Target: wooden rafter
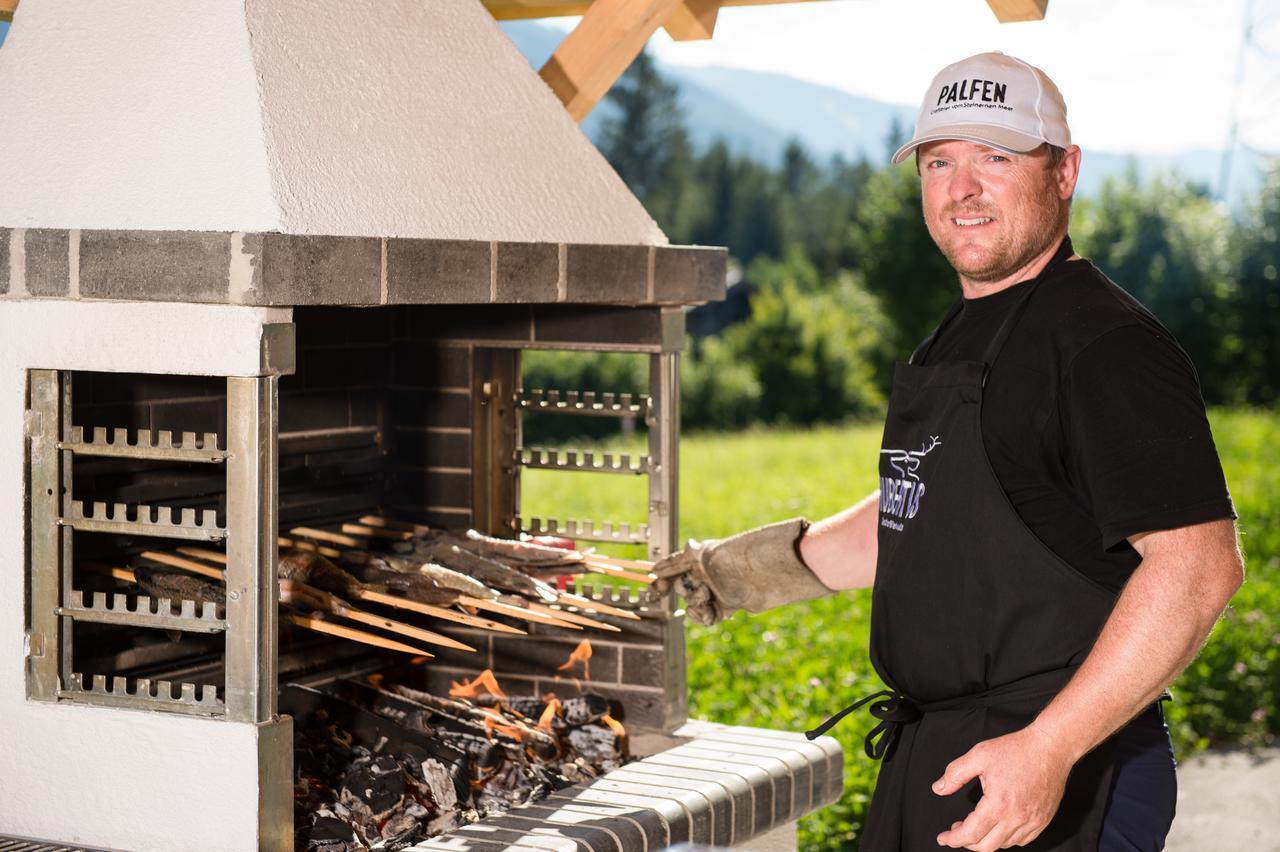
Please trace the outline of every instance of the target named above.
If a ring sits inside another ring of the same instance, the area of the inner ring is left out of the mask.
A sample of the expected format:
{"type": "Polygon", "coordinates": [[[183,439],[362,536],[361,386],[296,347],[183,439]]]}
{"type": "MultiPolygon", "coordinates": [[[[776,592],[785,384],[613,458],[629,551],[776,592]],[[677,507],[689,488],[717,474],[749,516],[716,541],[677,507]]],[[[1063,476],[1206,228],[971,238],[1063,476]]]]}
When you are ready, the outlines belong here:
{"type": "Polygon", "coordinates": [[[684,0],[670,15],[663,27],[672,39],[678,41],[703,40],[712,38],[721,0],[684,0]]]}
{"type": "Polygon", "coordinates": [[[1006,23],[1044,20],[1049,0],[987,0],[988,4],[1000,23],[1006,23]]]}
{"type": "Polygon", "coordinates": [[[0,0],[0,21],[8,21],[12,20],[13,13],[18,4],[19,0],[0,0]]]}
{"type": "Polygon", "coordinates": [[[539,71],[540,75],[556,94],[574,119],[580,123],[640,52],[648,40],[683,0],[596,0],[539,71]]]}

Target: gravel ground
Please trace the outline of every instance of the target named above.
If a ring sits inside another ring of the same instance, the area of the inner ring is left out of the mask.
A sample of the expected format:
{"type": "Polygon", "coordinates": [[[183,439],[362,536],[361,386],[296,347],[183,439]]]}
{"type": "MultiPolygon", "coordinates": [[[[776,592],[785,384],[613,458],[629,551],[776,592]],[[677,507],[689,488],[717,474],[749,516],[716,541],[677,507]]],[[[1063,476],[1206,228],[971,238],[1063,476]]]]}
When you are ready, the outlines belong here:
{"type": "Polygon", "coordinates": [[[1167,852],[1280,852],[1280,747],[1252,752],[1215,752],[1202,755],[1184,763],[1178,773],[1179,787],[1177,813],[1166,847],[1167,852]]]}

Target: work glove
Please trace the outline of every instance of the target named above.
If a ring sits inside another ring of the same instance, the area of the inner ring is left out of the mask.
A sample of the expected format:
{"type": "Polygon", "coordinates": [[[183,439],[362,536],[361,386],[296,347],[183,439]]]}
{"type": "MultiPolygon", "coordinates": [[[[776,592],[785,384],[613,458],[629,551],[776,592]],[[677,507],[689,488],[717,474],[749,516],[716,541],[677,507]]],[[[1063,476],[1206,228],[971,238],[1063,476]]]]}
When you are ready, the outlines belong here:
{"type": "Polygon", "coordinates": [[[693,620],[705,625],[715,624],[739,609],[756,613],[789,603],[810,599],[832,593],[800,559],[797,543],[809,524],[805,519],[795,518],[750,530],[723,540],[690,541],[687,548],[657,562],[651,571],[657,576],[652,588],[661,596],[673,590],[685,599],[687,612],[693,620]]]}

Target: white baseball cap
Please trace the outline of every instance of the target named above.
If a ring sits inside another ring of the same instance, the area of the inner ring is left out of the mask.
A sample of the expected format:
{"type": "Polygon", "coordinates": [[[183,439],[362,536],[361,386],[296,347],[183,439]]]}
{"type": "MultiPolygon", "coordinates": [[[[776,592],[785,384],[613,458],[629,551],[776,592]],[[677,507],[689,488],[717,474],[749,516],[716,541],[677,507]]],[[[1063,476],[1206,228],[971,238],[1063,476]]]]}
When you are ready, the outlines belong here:
{"type": "Polygon", "coordinates": [[[1071,144],[1065,103],[1057,87],[1043,71],[1017,58],[997,52],[976,55],[947,66],[934,78],[927,91],[919,113],[913,137],[892,156],[892,163],[901,163],[920,145],[931,141],[957,139],[975,142],[1015,153],[1031,151],[1043,143],[1065,148],[1071,144]]]}

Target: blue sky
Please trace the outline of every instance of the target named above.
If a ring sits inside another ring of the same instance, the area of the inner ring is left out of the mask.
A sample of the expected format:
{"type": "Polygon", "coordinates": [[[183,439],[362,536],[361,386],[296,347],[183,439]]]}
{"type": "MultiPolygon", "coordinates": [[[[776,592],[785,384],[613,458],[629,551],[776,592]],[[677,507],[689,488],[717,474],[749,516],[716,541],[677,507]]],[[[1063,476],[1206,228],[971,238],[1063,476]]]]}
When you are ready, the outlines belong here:
{"type": "MultiPolygon", "coordinates": [[[[998,25],[984,0],[833,0],[818,2],[721,9],[713,40],[675,43],[661,31],[650,41],[651,49],[668,63],[738,67],[775,71],[890,102],[916,105],[934,73],[950,62],[981,51],[1002,50],[1042,67],[1058,84],[1068,102],[1073,133],[1080,144],[1103,150],[1166,153],[1195,148],[1223,148],[1226,142],[1246,6],[1253,2],[1255,48],[1247,52],[1239,103],[1240,139],[1256,149],[1280,155],[1280,6],[1280,0],[1051,0],[1044,22],[998,25]]],[[[547,22],[562,28],[573,26],[573,18],[547,22]]]]}

